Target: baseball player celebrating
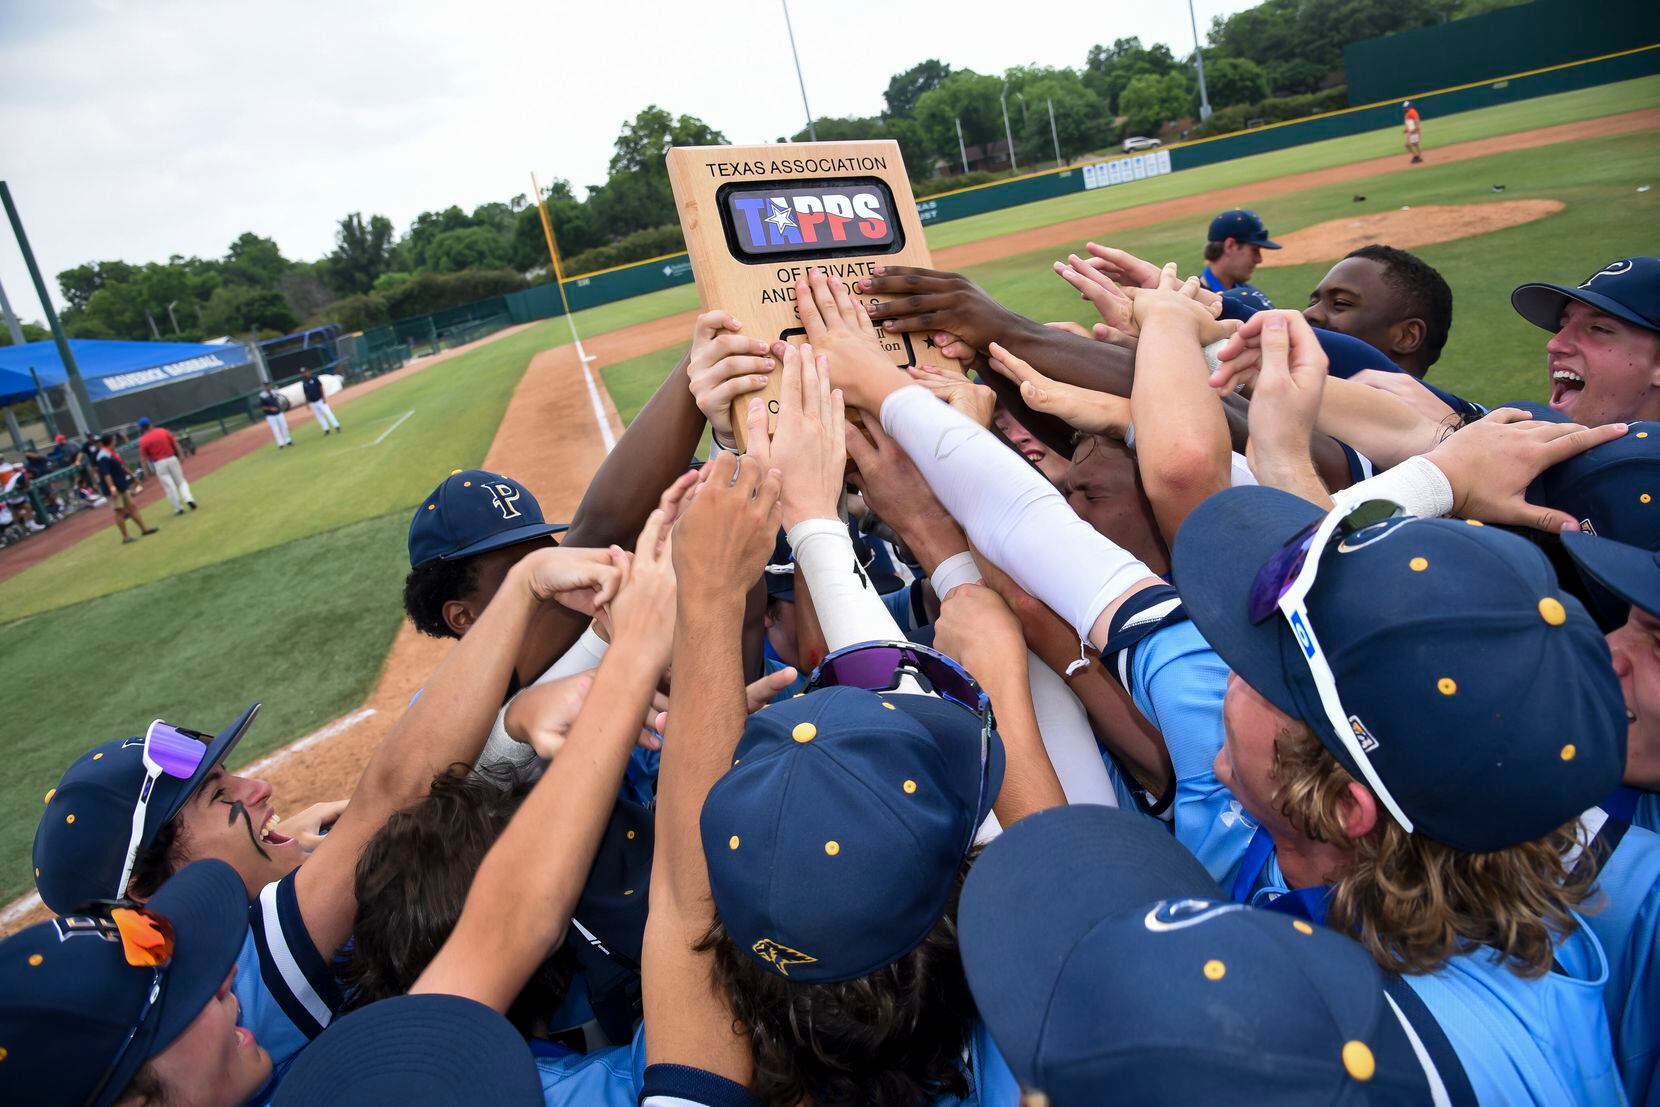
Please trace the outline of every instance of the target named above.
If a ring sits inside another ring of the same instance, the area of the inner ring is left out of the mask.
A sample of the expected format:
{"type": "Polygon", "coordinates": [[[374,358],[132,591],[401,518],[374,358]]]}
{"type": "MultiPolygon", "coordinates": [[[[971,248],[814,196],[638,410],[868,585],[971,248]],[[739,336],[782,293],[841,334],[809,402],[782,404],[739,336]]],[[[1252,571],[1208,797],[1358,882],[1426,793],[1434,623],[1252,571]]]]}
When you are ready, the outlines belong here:
{"type": "Polygon", "coordinates": [[[312,815],[309,835],[279,833],[268,783],[227,773],[222,765],[256,715],[257,703],[215,737],[156,721],[142,737],[103,743],[77,759],[47,796],[34,844],[35,885],[48,907],[63,914],[90,900],[125,897],[151,899],[188,860],[212,857],[229,863],[241,878],[247,899],[244,938],[232,987],[247,1025],[268,1051],[279,1076],[297,1053],[327,1025],[342,999],[329,965],[349,937],[356,911],[353,882],[360,851],[389,816],[425,795],[434,777],[456,762],[470,763],[477,755],[499,703],[478,690],[505,687],[515,651],[538,606],[559,600],[587,608],[609,601],[621,576],[604,551],[543,550],[516,566],[478,627],[450,653],[427,687],[371,758],[349,802],[312,815]],[[328,835],[316,839],[317,822],[334,819],[328,835]]]}
{"type": "Polygon", "coordinates": [[[166,427],[153,426],[149,417],[141,417],[137,423],[142,432],[139,439],[139,452],[152,465],[161,483],[167,500],[175,515],[184,514],[186,506],[193,511],[198,507],[182,471],[178,441],[166,427]]]}
{"type": "Polygon", "coordinates": [[[236,987],[252,968],[243,960],[249,936],[246,898],[237,872],[220,860],[200,860],[182,869],[145,904],[126,900],[92,902],[17,932],[0,946],[0,1101],[47,1106],[180,1103],[232,1107],[260,1098],[273,1073],[271,1050],[254,1028],[270,1016],[238,1003],[249,995],[236,987]]]}
{"type": "Polygon", "coordinates": [[[301,379],[303,393],[314,416],[326,436],[333,431],[339,431],[341,426],[324,397],[323,383],[320,378],[314,376],[309,368],[302,368],[301,379]]]}
{"type": "Polygon", "coordinates": [[[292,442],[283,412],[281,399],[277,394],[271,382],[267,381],[256,398],[279,449],[288,447],[292,442]]]}
{"type": "Polygon", "coordinates": [[[796,293],[810,340],[829,342],[838,380],[854,405],[878,414],[975,545],[1115,662],[1143,714],[1165,734],[1176,776],[1175,834],[1236,899],[1302,913],[1357,937],[1383,968],[1402,972],[1445,1029],[1481,1100],[1491,1102],[1618,1101],[1621,1092],[1601,997],[1602,949],[1573,912],[1588,890],[1567,871],[1579,815],[1616,785],[1624,759],[1623,705],[1602,638],[1581,605],[1561,591],[1545,558],[1521,539],[1459,522],[1390,517],[1395,505],[1348,497],[1330,512],[1274,489],[1243,487],[1216,493],[1182,524],[1173,559],[1180,595],[1073,514],[1057,492],[982,430],[893,370],[850,300],[813,273],[796,293]],[[1477,658],[1535,656],[1561,683],[1477,658]]]}

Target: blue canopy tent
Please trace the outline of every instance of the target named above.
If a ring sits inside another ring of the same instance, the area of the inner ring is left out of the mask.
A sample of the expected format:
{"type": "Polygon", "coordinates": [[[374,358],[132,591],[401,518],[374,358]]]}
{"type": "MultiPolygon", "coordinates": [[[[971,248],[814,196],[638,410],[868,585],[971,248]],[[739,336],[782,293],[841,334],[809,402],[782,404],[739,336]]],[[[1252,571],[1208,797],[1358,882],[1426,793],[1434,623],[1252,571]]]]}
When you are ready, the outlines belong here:
{"type": "MultiPolygon", "coordinates": [[[[211,344],[82,339],[68,340],[94,411],[86,414],[99,426],[119,425],[146,414],[159,421],[200,409],[255,390],[259,383],[258,369],[247,348],[239,343],[211,344]]],[[[36,379],[48,391],[54,411],[63,412],[62,393],[68,379],[53,341],[41,341],[0,348],[0,406],[37,397],[36,379]]]]}
{"type": "MultiPolygon", "coordinates": [[[[72,339],[68,341],[91,400],[95,403],[162,384],[248,364],[251,358],[242,345],[72,339]]],[[[39,341],[16,346],[0,347],[0,390],[0,404],[34,396],[35,389],[29,371],[32,367],[44,387],[64,386],[67,377],[54,342],[39,341]]]]}

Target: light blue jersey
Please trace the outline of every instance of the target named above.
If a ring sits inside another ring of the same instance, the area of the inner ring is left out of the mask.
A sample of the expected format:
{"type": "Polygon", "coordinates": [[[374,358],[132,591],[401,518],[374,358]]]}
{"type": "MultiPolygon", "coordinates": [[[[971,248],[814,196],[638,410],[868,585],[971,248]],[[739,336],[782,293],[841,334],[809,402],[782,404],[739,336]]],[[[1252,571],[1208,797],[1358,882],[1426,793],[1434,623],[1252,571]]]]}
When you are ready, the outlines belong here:
{"type": "Polygon", "coordinates": [[[327,960],[313,945],[300,912],[295,889],[297,870],[266,886],[250,906],[249,931],[236,960],[237,971],[232,988],[240,1007],[237,1023],[251,1032],[257,1043],[271,1055],[273,1078],[252,1102],[266,1103],[301,1050],[326,1028],[344,998],[327,960]]]}
{"type": "Polygon", "coordinates": [[[1223,744],[1223,703],[1229,671],[1192,622],[1184,620],[1155,631],[1137,644],[1124,674],[1137,707],[1164,737],[1177,783],[1172,812],[1175,837],[1195,855],[1221,887],[1230,888],[1257,825],[1215,775],[1214,761],[1223,744]]]}
{"type": "MultiPolygon", "coordinates": [[[[646,1058],[642,1027],[629,1045],[564,1057],[536,1057],[546,1107],[636,1107],[644,1085],[646,1058]]],[[[973,1087],[967,1098],[946,1097],[936,1101],[934,1107],[1020,1107],[1020,1087],[982,1024],[977,1024],[968,1048],[973,1087]]]]}
{"type": "Polygon", "coordinates": [[[1597,807],[1581,819],[1588,841],[1575,872],[1596,872],[1593,898],[1586,905],[1584,923],[1598,938],[1605,952],[1609,970],[1604,999],[1617,1062],[1628,1098],[1632,1103],[1660,1107],[1660,1083],[1655,1072],[1660,1063],[1660,836],[1616,819],[1597,807]]]}
{"type": "Polygon", "coordinates": [[[1452,958],[1433,974],[1405,977],[1447,1035],[1481,1104],[1549,1106],[1554,1104],[1617,1105],[1626,1102],[1610,1044],[1608,1023],[1602,997],[1609,970],[1599,941],[1582,925],[1556,947],[1556,961],[1561,970],[1526,979],[1506,967],[1495,952],[1485,949],[1452,958]]]}
{"type": "MultiPolygon", "coordinates": [[[[1592,931],[1580,926],[1557,946],[1558,969],[1539,978],[1524,978],[1504,966],[1497,955],[1485,949],[1453,958],[1435,973],[1405,978],[1443,1029],[1482,1104],[1619,1104],[1625,1102],[1603,1001],[1610,970],[1600,942],[1592,931]]],[[[1177,780],[1173,830],[1224,889],[1235,889],[1239,900],[1262,907],[1289,892],[1266,834],[1251,848],[1259,828],[1213,772],[1223,739],[1222,705],[1228,670],[1190,621],[1166,624],[1138,641],[1119,669],[1140,710],[1164,734],[1177,780]]]]}

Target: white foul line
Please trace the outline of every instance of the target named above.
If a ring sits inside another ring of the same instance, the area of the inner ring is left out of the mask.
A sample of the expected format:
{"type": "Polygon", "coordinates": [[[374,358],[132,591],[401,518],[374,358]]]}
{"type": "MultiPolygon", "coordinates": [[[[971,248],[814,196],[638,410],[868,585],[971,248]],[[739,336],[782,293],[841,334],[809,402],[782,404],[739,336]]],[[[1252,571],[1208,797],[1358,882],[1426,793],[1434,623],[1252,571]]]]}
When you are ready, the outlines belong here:
{"type": "Polygon", "coordinates": [[[584,379],[605,451],[609,454],[615,446],[616,441],[592,374],[590,370],[590,363],[593,359],[587,356],[579,340],[576,347],[583,371],[584,379]]]}
{"type": "Polygon", "coordinates": [[[238,770],[236,775],[255,775],[276,766],[293,754],[301,752],[346,730],[377,713],[375,708],[365,708],[334,721],[289,745],[261,759],[238,770]]]}
{"type": "Polygon", "coordinates": [[[0,914],[0,928],[8,927],[14,922],[42,905],[42,901],[37,893],[32,892],[15,901],[0,914]]]}
{"type": "Polygon", "coordinates": [[[397,419],[397,420],[378,437],[372,441],[369,445],[378,445],[405,421],[415,413],[412,408],[397,419]]]}

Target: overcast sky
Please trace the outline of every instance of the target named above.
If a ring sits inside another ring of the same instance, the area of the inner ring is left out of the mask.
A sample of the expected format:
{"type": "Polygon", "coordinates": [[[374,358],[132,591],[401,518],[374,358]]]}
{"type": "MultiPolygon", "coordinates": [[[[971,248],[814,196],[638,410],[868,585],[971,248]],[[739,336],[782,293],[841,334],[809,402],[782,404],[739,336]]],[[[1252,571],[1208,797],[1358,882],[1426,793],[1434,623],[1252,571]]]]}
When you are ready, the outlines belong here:
{"type": "MultiPolygon", "coordinates": [[[[0,179],[8,180],[53,297],[59,270],[91,260],[160,261],[172,254],[218,256],[245,229],[274,238],[289,258],[310,260],[330,251],[336,220],[350,211],[387,214],[401,233],[422,210],[508,199],[529,189],[529,172],[583,186],[602,183],[618,128],[649,103],[701,117],[739,143],[768,141],[801,128],[804,116],[778,0],[398,0],[283,0],[262,4],[195,0],[0,0],[0,179]]],[[[792,0],[791,11],[811,107],[817,116],[875,115],[890,76],[928,57],[987,73],[1029,63],[1082,68],[1089,46],[1133,34],[1185,54],[1193,42],[1181,0],[792,0]]],[[[8,229],[0,235],[0,280],[19,315],[40,322],[39,304],[8,229]]],[[[1200,27],[1256,0],[1195,0],[1200,27]]]]}

